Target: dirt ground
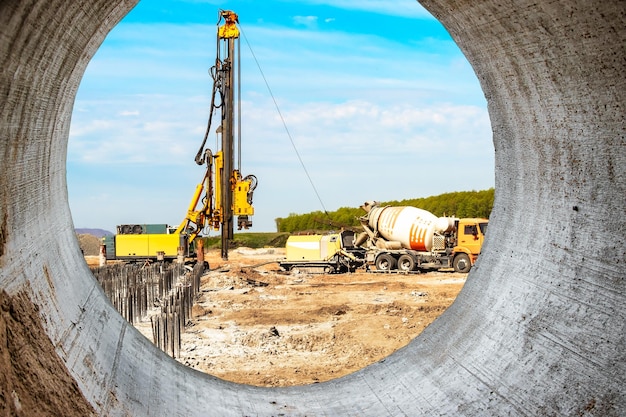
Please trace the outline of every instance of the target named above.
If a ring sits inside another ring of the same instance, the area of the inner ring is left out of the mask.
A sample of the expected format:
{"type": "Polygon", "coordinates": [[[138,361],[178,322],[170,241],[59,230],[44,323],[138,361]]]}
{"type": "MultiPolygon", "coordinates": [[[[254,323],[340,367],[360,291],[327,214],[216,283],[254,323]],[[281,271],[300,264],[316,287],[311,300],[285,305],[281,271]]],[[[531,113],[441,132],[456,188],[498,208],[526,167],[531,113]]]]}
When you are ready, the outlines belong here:
{"type": "MultiPolygon", "coordinates": [[[[206,254],[212,270],[203,276],[199,300],[193,310],[193,320],[184,333],[179,361],[191,367],[226,380],[258,386],[287,386],[320,382],[346,375],[378,361],[407,344],[447,308],[453,301],[465,282],[466,275],[453,272],[433,272],[415,275],[362,273],[344,274],[288,274],[281,271],[276,263],[261,264],[284,257],[283,249],[264,249],[256,250],[241,248],[230,252],[228,261],[222,260],[218,250],[206,254]]],[[[137,327],[151,340],[149,320],[137,327]]]]}
{"type": "MultiPolygon", "coordinates": [[[[381,274],[361,272],[349,274],[293,274],[282,272],[275,261],[284,257],[284,249],[257,249],[242,248],[229,251],[229,261],[222,261],[219,250],[211,250],[205,255],[211,270],[202,277],[199,298],[193,309],[193,317],[182,336],[182,347],[178,361],[197,370],[234,382],[260,386],[282,386],[299,385],[325,381],[346,375],[378,361],[407,344],[440,315],[454,300],[464,284],[467,274],[445,271],[416,274],[381,274]]],[[[146,337],[152,340],[150,318],[135,325],[146,337]]],[[[89,265],[97,265],[97,257],[85,257],[89,265]]]]}
{"type": "Polygon", "coordinates": [[[10,297],[4,290],[0,292],[0,416],[61,416],[74,417],[95,415],[95,411],[82,394],[76,382],[68,372],[63,362],[58,356],[42,325],[38,309],[32,302],[26,290],[10,297]]]}

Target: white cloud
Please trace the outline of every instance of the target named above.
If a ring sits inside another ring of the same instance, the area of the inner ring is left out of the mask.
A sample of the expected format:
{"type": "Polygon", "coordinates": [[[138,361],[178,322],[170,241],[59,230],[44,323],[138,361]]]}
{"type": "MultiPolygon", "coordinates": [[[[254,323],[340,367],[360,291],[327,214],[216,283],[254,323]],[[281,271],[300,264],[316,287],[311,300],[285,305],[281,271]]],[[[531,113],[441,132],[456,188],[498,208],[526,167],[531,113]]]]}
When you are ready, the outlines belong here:
{"type": "Polygon", "coordinates": [[[317,28],[318,17],[316,16],[295,16],[294,15],[293,20],[296,25],[304,26],[311,29],[312,28],[317,28]]]}
{"type": "Polygon", "coordinates": [[[119,112],[120,116],[139,116],[139,114],[140,114],[138,110],[128,111],[130,110],[127,110],[119,112]]]}
{"type": "MultiPolygon", "coordinates": [[[[490,125],[486,110],[476,106],[455,105],[444,103],[435,106],[400,104],[388,106],[366,101],[350,101],[341,103],[311,103],[291,104],[281,111],[292,137],[303,154],[310,153],[324,154],[329,148],[336,152],[368,154],[375,148],[378,155],[393,155],[397,158],[404,158],[404,154],[411,150],[431,152],[431,147],[440,148],[450,155],[460,154],[455,150],[465,143],[475,143],[477,151],[486,153],[487,158],[492,150],[490,125]]],[[[260,107],[258,104],[244,103],[244,134],[257,154],[272,154],[289,147],[289,139],[274,109],[268,103],[260,107]]]]}
{"type": "MultiPolygon", "coordinates": [[[[493,184],[493,150],[489,121],[486,110],[478,107],[443,104],[437,106],[417,107],[400,104],[390,107],[383,107],[375,103],[361,101],[335,104],[329,103],[306,103],[283,109],[285,120],[300,155],[328,211],[343,206],[354,206],[368,199],[388,200],[432,195],[448,191],[490,188],[493,184]],[[469,170],[468,166],[481,168],[469,170]]],[[[250,121],[244,133],[245,167],[244,173],[253,172],[259,179],[258,195],[260,200],[257,213],[271,212],[274,217],[285,216],[292,212],[305,212],[322,208],[280,122],[271,116],[272,108],[255,105],[243,109],[254,114],[254,122],[250,121]]]]}
{"type": "Polygon", "coordinates": [[[184,165],[195,152],[193,148],[199,146],[207,119],[206,108],[207,97],[199,107],[197,98],[160,95],[128,95],[116,98],[84,100],[78,99],[76,103],[83,111],[74,114],[70,130],[70,145],[68,151],[68,161],[78,163],[82,161],[94,164],[148,164],[156,166],[169,165],[184,165]],[[131,111],[133,117],[128,117],[127,112],[118,110],[130,105],[138,110],[131,111]]]}
{"type": "MultiPolygon", "coordinates": [[[[447,191],[493,187],[493,150],[488,116],[484,108],[443,103],[436,105],[413,105],[400,103],[390,106],[361,100],[338,103],[320,102],[288,103],[281,110],[296,147],[328,210],[347,205],[355,205],[372,198],[380,200],[432,195],[447,191]],[[467,170],[468,166],[481,167],[477,170],[467,170]]],[[[205,119],[196,122],[193,133],[183,120],[169,121],[173,116],[155,107],[141,110],[141,121],[129,125],[126,117],[94,121],[91,125],[71,124],[74,130],[83,127],[83,136],[89,129],[95,137],[85,142],[73,130],[69,158],[72,165],[108,166],[129,190],[146,188],[145,178],[134,173],[141,166],[154,184],[172,182],[178,184],[176,191],[160,210],[170,207],[169,221],[184,209],[202,173],[192,160],[203,136],[205,119]]],[[[319,203],[271,101],[243,102],[243,175],[254,174],[260,180],[255,200],[257,230],[272,231],[274,218],[287,215],[291,212],[304,212],[321,208],[319,203]]],[[[124,199],[128,193],[112,194],[107,206],[116,206],[115,211],[124,211],[128,204],[124,199]]],[[[144,202],[136,202],[145,209],[154,203],[147,190],[144,202]]],[[[208,146],[215,150],[215,142],[211,136],[208,146]]],[[[106,113],[111,113],[94,102],[95,107],[106,113]]],[[[135,191],[135,198],[143,195],[145,191],[135,191]]]]}

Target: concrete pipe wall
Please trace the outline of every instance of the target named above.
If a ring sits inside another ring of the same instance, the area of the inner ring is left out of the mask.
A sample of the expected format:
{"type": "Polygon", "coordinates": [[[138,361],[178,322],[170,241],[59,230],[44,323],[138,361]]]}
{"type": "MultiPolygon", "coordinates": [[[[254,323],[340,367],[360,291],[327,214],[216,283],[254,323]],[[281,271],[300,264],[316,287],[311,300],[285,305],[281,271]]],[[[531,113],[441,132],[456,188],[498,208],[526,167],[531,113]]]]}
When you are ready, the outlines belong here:
{"type": "Polygon", "coordinates": [[[496,199],[484,252],[455,303],[414,342],[382,361],[346,377],[321,384],[274,389],[237,385],[183,367],[155,348],[114,311],[85,266],[75,237],[67,199],[65,160],[72,104],[85,67],[110,29],[133,7],[135,0],[1,0],[0,7],[0,283],[1,292],[0,407],[8,414],[68,415],[94,413],[98,415],[218,415],[468,415],[626,415],[625,305],[626,247],[626,128],[624,107],[626,100],[626,9],[624,1],[556,0],[426,0],[422,2],[447,28],[473,65],[487,99],[493,128],[496,171],[496,199]]]}

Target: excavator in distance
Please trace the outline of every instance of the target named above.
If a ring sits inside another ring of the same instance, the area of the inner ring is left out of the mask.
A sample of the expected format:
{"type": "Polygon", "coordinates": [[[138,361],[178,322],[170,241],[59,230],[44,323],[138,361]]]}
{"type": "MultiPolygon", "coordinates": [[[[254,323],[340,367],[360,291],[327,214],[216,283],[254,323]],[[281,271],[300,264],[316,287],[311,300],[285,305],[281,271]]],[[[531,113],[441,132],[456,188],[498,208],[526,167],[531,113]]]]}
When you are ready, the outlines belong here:
{"type": "Polygon", "coordinates": [[[254,213],[253,194],[258,182],[254,175],[241,176],[241,139],[239,94],[240,77],[238,57],[239,43],[238,15],[232,11],[219,9],[217,27],[217,53],[215,64],[210,70],[213,86],[209,116],[206,133],[194,161],[200,166],[206,165],[205,175],[196,188],[184,219],[176,228],[161,224],[154,225],[136,224],[117,226],[117,235],[103,238],[107,259],[133,261],[151,259],[173,260],[180,256],[193,256],[193,243],[207,228],[221,232],[221,257],[227,261],[229,244],[233,237],[236,215],[238,229],[249,229],[252,225],[250,218],[254,213]],[[213,114],[219,111],[220,123],[215,132],[221,145],[215,153],[205,146],[211,131],[213,114]],[[235,167],[235,155],[238,163],[235,167]]]}

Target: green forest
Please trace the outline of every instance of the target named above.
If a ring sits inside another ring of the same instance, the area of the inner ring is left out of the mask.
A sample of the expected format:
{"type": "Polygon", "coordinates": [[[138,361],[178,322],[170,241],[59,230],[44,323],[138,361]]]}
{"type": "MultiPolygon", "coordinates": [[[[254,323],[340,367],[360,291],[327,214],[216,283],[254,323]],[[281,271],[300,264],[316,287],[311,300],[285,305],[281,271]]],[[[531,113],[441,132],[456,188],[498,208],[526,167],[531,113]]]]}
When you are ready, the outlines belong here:
{"type": "MultiPolygon", "coordinates": [[[[379,202],[385,206],[414,206],[428,211],[439,217],[444,216],[453,216],[461,218],[478,217],[488,218],[492,210],[494,199],[494,187],[487,190],[451,192],[435,196],[397,201],[379,202]]],[[[317,211],[305,214],[298,214],[292,213],[288,217],[275,219],[277,231],[290,233],[307,231],[312,232],[345,229],[358,229],[360,225],[358,218],[366,214],[361,208],[343,207],[331,212],[317,211]]]]}

